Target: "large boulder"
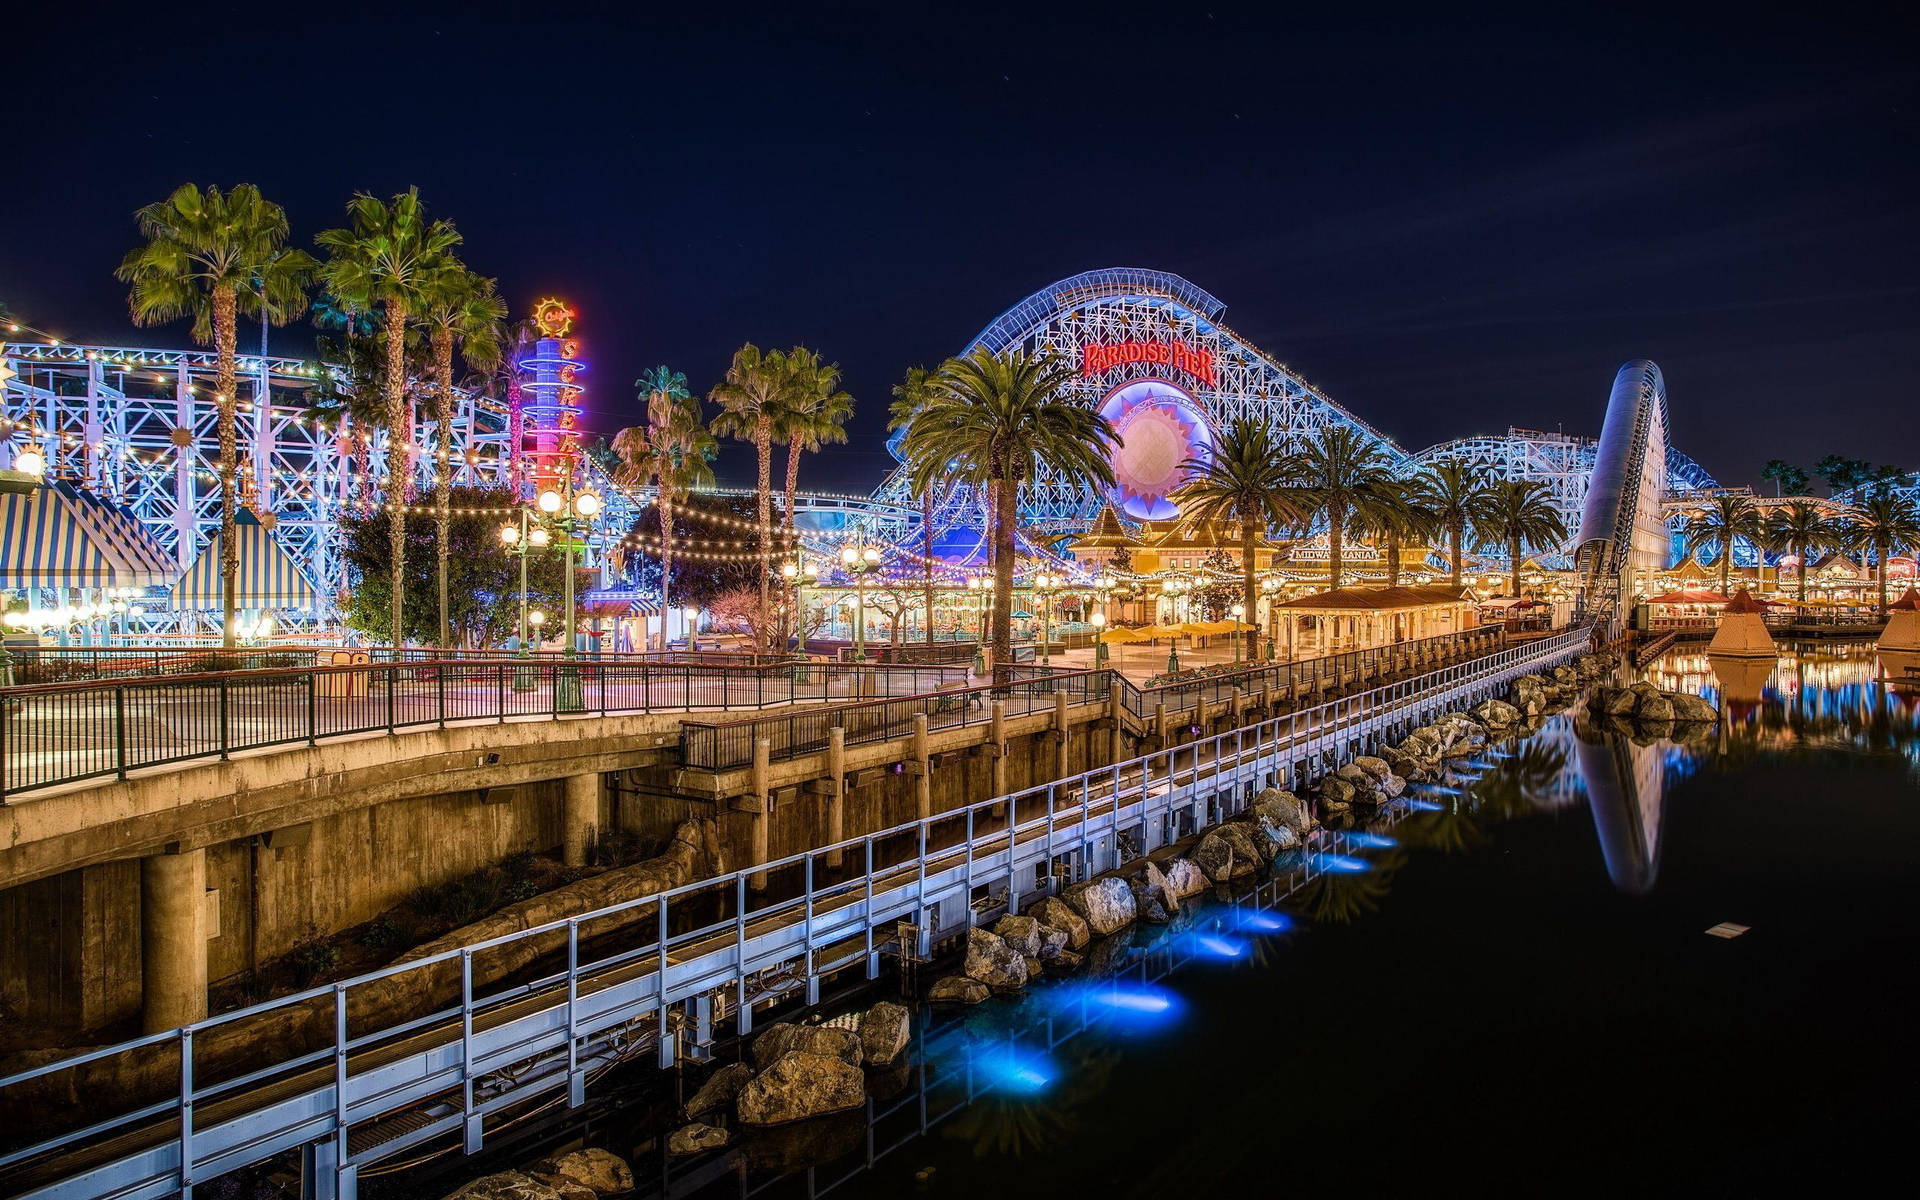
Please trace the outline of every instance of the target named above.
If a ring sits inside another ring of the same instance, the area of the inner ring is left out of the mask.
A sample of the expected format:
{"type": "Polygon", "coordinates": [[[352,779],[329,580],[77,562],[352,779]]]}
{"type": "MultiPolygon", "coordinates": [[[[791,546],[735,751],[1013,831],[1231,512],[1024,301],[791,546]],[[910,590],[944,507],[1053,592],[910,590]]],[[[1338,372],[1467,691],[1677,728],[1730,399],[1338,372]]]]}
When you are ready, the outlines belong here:
{"type": "Polygon", "coordinates": [[[1343,809],[1352,804],[1358,794],[1358,790],[1353,783],[1337,776],[1330,776],[1320,781],[1318,788],[1319,796],[1322,805],[1338,809],[1343,809]]]}
{"type": "Polygon", "coordinates": [[[1473,707],[1470,711],[1471,715],[1485,725],[1492,728],[1505,728],[1519,723],[1524,715],[1512,705],[1498,699],[1489,699],[1473,707]]]}
{"type": "Polygon", "coordinates": [[[778,1125],[859,1107],[865,1103],[865,1081],[861,1070],[840,1058],[795,1051],[787,1054],[741,1089],[736,1106],[740,1123],[756,1127],[778,1125]]]}
{"type": "Polygon", "coordinates": [[[1264,861],[1269,862],[1281,852],[1297,848],[1301,843],[1300,837],[1289,827],[1276,824],[1264,816],[1256,814],[1247,824],[1264,861]]]}
{"type": "Polygon", "coordinates": [[[564,1193],[553,1185],[519,1171],[508,1171],[482,1177],[471,1181],[449,1195],[445,1200],[564,1200],[564,1193]]]}
{"type": "Polygon", "coordinates": [[[671,1157],[686,1157],[700,1154],[723,1148],[730,1142],[730,1136],[725,1129],[705,1124],[693,1123],[673,1132],[667,1140],[667,1154],[671,1157]]]}
{"type": "Polygon", "coordinates": [[[1065,902],[1084,919],[1093,935],[1103,937],[1118,931],[1136,919],[1137,912],[1133,896],[1125,881],[1116,877],[1109,876],[1073,886],[1062,895],[1065,902]]]}
{"type": "Polygon", "coordinates": [[[1068,949],[1080,950],[1091,940],[1092,934],[1086,920],[1061,898],[1048,896],[1027,910],[1028,914],[1049,928],[1066,935],[1068,949]]]}
{"type": "Polygon", "coordinates": [[[1384,781],[1391,772],[1389,764],[1382,758],[1366,755],[1356,757],[1351,764],[1359,768],[1367,776],[1376,783],[1384,781]]]}
{"type": "Polygon", "coordinates": [[[986,985],[968,977],[956,975],[943,978],[935,983],[928,992],[927,999],[929,1003],[974,1005],[984,1002],[992,994],[986,985]]]}
{"type": "Polygon", "coordinates": [[[1291,829],[1296,835],[1304,836],[1312,830],[1314,822],[1307,805],[1291,792],[1282,789],[1271,788],[1263,790],[1256,795],[1251,805],[1252,811],[1266,817],[1274,823],[1291,829]]]}
{"type": "Polygon", "coordinates": [[[1165,875],[1156,863],[1149,860],[1144,863],[1143,880],[1148,894],[1158,901],[1169,914],[1177,914],[1180,909],[1179,897],[1172,890],[1165,875]]]}
{"type": "Polygon", "coordinates": [[[1223,883],[1252,874],[1261,864],[1242,840],[1238,843],[1227,835],[1223,826],[1207,832],[1192,851],[1192,860],[1212,883],[1223,883]]]}
{"type": "Polygon", "coordinates": [[[1030,916],[1008,914],[993,925],[992,932],[1029,959],[1040,958],[1043,946],[1040,921],[1030,916]]]}
{"type": "Polygon", "coordinates": [[[1358,791],[1371,790],[1375,778],[1356,762],[1350,762],[1340,766],[1335,773],[1335,778],[1349,783],[1358,791]]]}
{"type": "Polygon", "coordinates": [[[1679,722],[1688,722],[1711,723],[1717,720],[1718,713],[1712,704],[1698,695],[1679,692],[1667,693],[1667,698],[1672,707],[1674,721],[1679,722]]]}
{"type": "Polygon", "coordinates": [[[752,1069],[744,1063],[732,1063],[721,1067],[699,1088],[685,1106],[685,1114],[691,1119],[697,1120],[711,1113],[724,1111],[732,1106],[740,1090],[752,1078],[752,1069]]]}
{"type": "Polygon", "coordinates": [[[817,1055],[840,1058],[856,1068],[862,1064],[861,1041],[855,1033],[839,1028],[781,1023],[769,1027],[756,1038],[753,1044],[753,1058],[763,1070],[790,1052],[799,1051],[817,1055]]]}
{"type": "Polygon", "coordinates": [[[1029,974],[1025,956],[1002,938],[984,929],[969,929],[963,971],[966,976],[997,990],[1012,990],[1025,987],[1029,974]]]}
{"type": "Polygon", "coordinates": [[[1179,900],[1203,893],[1209,885],[1205,875],[1191,859],[1182,857],[1169,860],[1165,866],[1164,873],[1169,893],[1179,900]]]}
{"type": "Polygon", "coordinates": [[[1398,797],[1404,792],[1408,781],[1402,776],[1395,774],[1391,774],[1379,784],[1381,793],[1390,798],[1398,797]]]}
{"type": "Polygon", "coordinates": [[[865,1064],[875,1068],[891,1066],[904,1051],[912,1038],[911,1011],[904,1006],[882,1000],[860,1015],[858,1034],[865,1064]]]}
{"type": "Polygon", "coordinates": [[[551,1173],[584,1186],[601,1196],[630,1192],[635,1188],[635,1179],[631,1168],[623,1159],[604,1149],[588,1148],[564,1154],[551,1162],[551,1173]]]}
{"type": "Polygon", "coordinates": [[[1641,697],[1633,691],[1625,688],[1600,688],[1597,692],[1593,703],[1597,703],[1599,712],[1604,715],[1613,716],[1631,715],[1641,697]]]}
{"type": "Polygon", "coordinates": [[[1672,701],[1663,693],[1642,694],[1633,712],[1636,723],[1670,722],[1674,718],[1675,710],[1672,701]]]}

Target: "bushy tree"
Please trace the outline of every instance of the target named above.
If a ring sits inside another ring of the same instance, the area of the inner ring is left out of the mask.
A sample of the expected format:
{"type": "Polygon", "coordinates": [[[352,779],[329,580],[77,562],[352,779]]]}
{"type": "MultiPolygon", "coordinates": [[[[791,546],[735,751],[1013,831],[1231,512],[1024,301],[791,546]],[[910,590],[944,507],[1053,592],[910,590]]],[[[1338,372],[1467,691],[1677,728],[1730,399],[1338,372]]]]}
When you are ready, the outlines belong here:
{"type": "MultiPolygon", "coordinates": [[[[455,645],[466,648],[497,647],[518,632],[519,561],[502,543],[498,530],[510,521],[511,495],[503,488],[454,487],[449,497],[449,618],[455,645]]],[[[342,518],[343,555],[355,584],[344,597],[343,612],[349,628],[383,641],[392,631],[392,559],[388,509],[382,507],[367,514],[342,518]]],[[[437,534],[432,522],[411,522],[405,528],[401,630],[406,637],[424,643],[432,642],[438,626],[438,599],[433,585],[437,568],[437,534]]],[[[545,552],[536,551],[528,562],[529,605],[550,613],[550,627],[559,628],[558,613],[564,594],[564,570],[557,537],[545,552]]]]}

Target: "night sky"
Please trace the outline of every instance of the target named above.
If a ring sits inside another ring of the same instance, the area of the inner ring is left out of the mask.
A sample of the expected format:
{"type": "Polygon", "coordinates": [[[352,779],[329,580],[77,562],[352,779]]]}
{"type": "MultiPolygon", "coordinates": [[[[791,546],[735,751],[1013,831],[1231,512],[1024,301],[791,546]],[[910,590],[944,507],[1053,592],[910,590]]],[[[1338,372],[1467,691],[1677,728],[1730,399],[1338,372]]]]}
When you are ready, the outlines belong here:
{"type": "MultiPolygon", "coordinates": [[[[499,279],[517,314],[550,292],[582,308],[593,425],[608,432],[635,418],[631,381],[645,365],[671,363],[704,392],[740,342],[811,345],[842,364],[859,405],[851,444],[808,463],[806,485],[865,491],[891,463],[881,446],[888,389],[908,365],[938,362],[1029,291],[1088,267],[1139,265],[1182,274],[1227,302],[1226,322],[1409,448],[1513,425],[1595,434],[1615,368],[1633,356],[1658,360],[1669,383],[1677,443],[1727,483],[1753,481],[1764,459],[1841,453],[1920,467],[1920,169],[1915,151],[1920,55],[1898,5],[1810,5],[1789,21],[1761,6],[1625,15],[1545,5],[1438,26],[1431,4],[1405,10],[1168,2],[1144,7],[835,6],[768,17],[717,4],[487,7],[391,20],[362,4],[155,6],[138,19],[68,4],[9,14],[7,170],[0,196],[0,298],[23,319],[75,341],[181,346],[186,328],[132,329],[112,269],[134,239],[131,212],[182,182],[253,182],[287,208],[299,243],[340,222],[349,193],[420,187],[433,210],[464,231],[469,265],[499,279]]],[[[310,327],[274,331],[275,352],[308,353],[310,327]]],[[[731,448],[722,474],[748,479],[751,455],[731,448]]]]}

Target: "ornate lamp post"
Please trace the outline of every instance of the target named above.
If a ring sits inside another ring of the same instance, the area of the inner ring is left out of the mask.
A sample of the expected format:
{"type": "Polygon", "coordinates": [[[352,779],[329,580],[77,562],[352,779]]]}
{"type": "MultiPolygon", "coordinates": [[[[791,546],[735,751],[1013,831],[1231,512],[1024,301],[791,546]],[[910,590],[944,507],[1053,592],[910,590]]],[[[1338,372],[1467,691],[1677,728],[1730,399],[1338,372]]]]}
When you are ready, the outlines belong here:
{"type": "Polygon", "coordinates": [[[842,570],[853,578],[855,590],[855,610],[853,622],[854,662],[865,663],[865,625],[864,582],[866,575],[880,566],[882,556],[879,546],[864,543],[864,531],[862,526],[856,525],[854,542],[841,547],[839,558],[842,570]]]}
{"type": "Polygon", "coordinates": [[[1267,598],[1268,632],[1266,651],[1266,659],[1271,662],[1276,658],[1277,650],[1278,612],[1280,582],[1277,577],[1267,576],[1262,580],[1261,587],[1267,598]]]}
{"type": "Polygon", "coordinates": [[[1050,630],[1050,612],[1053,596],[1066,581],[1062,576],[1041,572],[1034,577],[1032,585],[1039,606],[1042,627],[1039,654],[1039,660],[1042,665],[1049,664],[1050,630]]]}
{"type": "MultiPolygon", "coordinates": [[[[1168,598],[1168,616],[1177,624],[1179,620],[1179,603],[1189,586],[1185,580],[1176,578],[1167,580],[1163,585],[1163,592],[1168,598]]],[[[1177,674],[1180,668],[1177,650],[1177,636],[1170,639],[1170,645],[1167,670],[1169,674],[1177,674]]]]}
{"type": "Polygon", "coordinates": [[[1235,649],[1235,663],[1243,662],[1244,639],[1244,633],[1238,626],[1245,623],[1246,609],[1244,603],[1235,602],[1229,609],[1229,615],[1234,621],[1236,626],[1232,638],[1235,649]]]}
{"type": "Polygon", "coordinates": [[[1101,637],[1105,630],[1107,619],[1105,613],[1096,611],[1089,620],[1094,630],[1094,665],[1097,670],[1106,667],[1108,652],[1107,645],[1101,637]]]}
{"type": "Polygon", "coordinates": [[[976,676],[985,674],[985,648],[989,601],[987,593],[992,581],[982,576],[969,576],[965,584],[970,592],[980,596],[980,616],[976,639],[976,650],[972,671],[976,676]]]}
{"type": "Polygon", "coordinates": [[[560,475],[557,488],[549,487],[538,494],[537,505],[543,513],[555,518],[564,538],[564,580],[563,661],[555,676],[554,699],[556,711],[579,711],[584,707],[577,666],[575,595],[575,552],[582,544],[575,536],[575,530],[589,527],[603,507],[600,497],[590,490],[574,493],[572,471],[560,475]]]}
{"type": "Polygon", "coordinates": [[[793,590],[793,609],[797,651],[806,654],[806,639],[804,597],[804,589],[807,584],[818,580],[818,565],[810,562],[802,565],[800,551],[796,548],[793,561],[782,564],[780,571],[782,577],[793,590]]]}
{"type": "Polygon", "coordinates": [[[549,545],[550,537],[544,526],[531,526],[529,509],[521,507],[517,525],[502,526],[498,534],[507,550],[519,559],[518,620],[516,662],[513,691],[528,692],[535,688],[529,645],[528,570],[528,555],[549,545]]]}

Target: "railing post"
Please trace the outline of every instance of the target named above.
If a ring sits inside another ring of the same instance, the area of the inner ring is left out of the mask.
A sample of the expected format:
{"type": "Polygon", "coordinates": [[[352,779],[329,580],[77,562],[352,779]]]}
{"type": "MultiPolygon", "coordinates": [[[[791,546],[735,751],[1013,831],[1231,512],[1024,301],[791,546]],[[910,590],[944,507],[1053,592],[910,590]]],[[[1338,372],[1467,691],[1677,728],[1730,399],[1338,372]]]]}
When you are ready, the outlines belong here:
{"type": "Polygon", "coordinates": [[[116,685],[114,690],[115,704],[115,738],[117,777],[123,780],[127,778],[127,767],[128,755],[127,751],[126,706],[125,685],[116,685]]]}
{"type": "Polygon", "coordinates": [[[180,1195],[183,1200],[191,1200],[194,1181],[193,1171],[194,1159],[193,1141],[194,1133],[193,1111],[194,1099],[193,1066],[193,1029],[189,1026],[180,1029],[179,1156],[180,1195]]]}
{"type": "Polygon", "coordinates": [[[579,974],[579,918],[570,918],[568,922],[567,971],[567,1006],[566,1013],[568,1040],[567,1055],[567,1068],[569,1084],[569,1107],[580,1107],[584,1102],[585,1079],[579,1070],[577,1009],[579,974]]]}
{"type": "Polygon", "coordinates": [[[391,736],[394,732],[395,722],[396,694],[398,665],[390,663],[385,669],[386,681],[386,697],[387,731],[391,736]]]}
{"type": "Polygon", "coordinates": [[[333,990],[334,998],[334,1127],[330,1141],[334,1143],[333,1165],[336,1170],[343,1170],[348,1166],[349,1144],[348,1140],[349,1128],[347,1096],[348,1066],[347,1048],[348,1034],[348,1012],[345,984],[336,983],[333,990]]]}
{"type": "Polygon", "coordinates": [[[445,666],[444,662],[437,662],[433,667],[436,683],[437,711],[437,725],[444,730],[446,721],[446,705],[445,666]]]}
{"type": "Polygon", "coordinates": [[[474,1111],[473,1042],[473,996],[472,951],[471,947],[461,947],[461,1072],[463,1128],[465,1153],[475,1154],[481,1149],[482,1117],[474,1111]]]}
{"type": "Polygon", "coordinates": [[[317,744],[317,671],[310,670],[306,673],[307,683],[307,709],[308,741],[310,746],[317,744]]]}
{"type": "Polygon", "coordinates": [[[229,720],[229,695],[227,678],[224,674],[218,677],[218,707],[220,742],[220,761],[229,760],[230,733],[229,720]]]}

